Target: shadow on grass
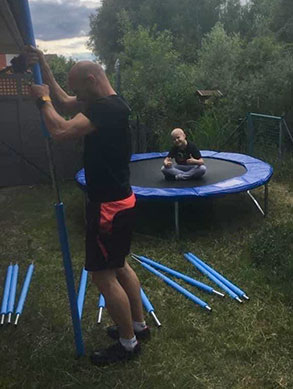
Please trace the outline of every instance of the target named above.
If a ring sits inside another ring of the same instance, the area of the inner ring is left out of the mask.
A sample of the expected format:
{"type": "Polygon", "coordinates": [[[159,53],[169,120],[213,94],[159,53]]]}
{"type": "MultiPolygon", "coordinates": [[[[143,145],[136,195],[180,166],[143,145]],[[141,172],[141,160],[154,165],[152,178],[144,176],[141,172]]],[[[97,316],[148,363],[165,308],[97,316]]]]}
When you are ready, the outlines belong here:
{"type": "MultiPolygon", "coordinates": [[[[187,239],[206,235],[212,232],[234,231],[256,225],[264,220],[259,212],[245,193],[219,198],[199,198],[182,202],[179,203],[179,219],[180,239],[187,239]]],[[[137,206],[137,220],[135,232],[165,239],[169,239],[175,237],[175,206],[173,201],[138,201],[137,206]]]]}

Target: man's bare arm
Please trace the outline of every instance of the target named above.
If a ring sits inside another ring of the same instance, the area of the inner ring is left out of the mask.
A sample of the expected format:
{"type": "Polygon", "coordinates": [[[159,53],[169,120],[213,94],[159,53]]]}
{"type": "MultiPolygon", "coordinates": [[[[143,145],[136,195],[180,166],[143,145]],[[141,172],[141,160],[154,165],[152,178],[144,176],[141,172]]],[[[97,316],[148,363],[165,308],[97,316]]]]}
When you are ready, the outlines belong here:
{"type": "Polygon", "coordinates": [[[57,113],[54,107],[50,102],[46,102],[41,110],[45,124],[47,128],[53,139],[59,141],[71,139],[75,139],[87,135],[95,130],[94,126],[87,117],[80,113],[70,120],[66,120],[61,116],[57,113]]]}
{"type": "Polygon", "coordinates": [[[46,84],[50,86],[50,94],[53,99],[54,103],[56,103],[57,107],[61,109],[64,114],[74,115],[81,111],[81,104],[77,100],[75,96],[69,96],[60,86],[55,79],[53,74],[48,63],[47,62],[43,52],[31,46],[30,47],[26,47],[25,54],[27,57],[27,62],[31,65],[37,63],[39,63],[42,71],[43,81],[46,84]]]}

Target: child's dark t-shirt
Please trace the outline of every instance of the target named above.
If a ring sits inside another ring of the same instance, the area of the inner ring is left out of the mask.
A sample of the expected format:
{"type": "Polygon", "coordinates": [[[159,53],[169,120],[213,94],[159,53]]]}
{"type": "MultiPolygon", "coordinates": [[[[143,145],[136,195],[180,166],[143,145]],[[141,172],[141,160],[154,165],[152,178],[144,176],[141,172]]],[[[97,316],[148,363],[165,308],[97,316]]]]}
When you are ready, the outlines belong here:
{"type": "Polygon", "coordinates": [[[195,144],[191,142],[187,142],[186,148],[182,149],[181,149],[177,146],[173,146],[170,151],[168,155],[168,157],[173,158],[175,159],[176,163],[180,165],[184,165],[186,164],[186,160],[190,158],[190,154],[194,159],[199,159],[201,158],[201,154],[195,144]]]}

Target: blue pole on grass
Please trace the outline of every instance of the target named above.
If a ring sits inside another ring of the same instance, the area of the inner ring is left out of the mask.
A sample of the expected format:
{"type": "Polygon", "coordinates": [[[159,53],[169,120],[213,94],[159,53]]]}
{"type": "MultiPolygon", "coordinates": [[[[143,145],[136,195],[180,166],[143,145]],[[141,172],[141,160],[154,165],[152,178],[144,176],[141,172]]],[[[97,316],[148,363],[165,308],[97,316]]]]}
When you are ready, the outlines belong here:
{"type": "Polygon", "coordinates": [[[8,319],[7,322],[10,323],[11,323],[11,315],[13,314],[15,301],[17,284],[19,268],[18,264],[15,264],[13,267],[11,284],[10,289],[8,303],[8,307],[7,311],[8,315],[8,319]]]}
{"type": "Polygon", "coordinates": [[[188,254],[196,261],[205,268],[212,274],[225,284],[229,288],[241,297],[247,300],[249,299],[245,292],[235,285],[230,281],[212,268],[203,261],[193,254],[189,252],[188,254]]]}
{"type": "MultiPolygon", "coordinates": [[[[56,215],[58,224],[59,238],[63,259],[63,263],[65,272],[68,295],[72,319],[77,356],[80,356],[84,354],[84,348],[82,336],[81,325],[79,317],[76,294],[74,282],[74,278],[68,240],[64,214],[63,203],[61,202],[59,189],[57,184],[56,175],[53,159],[52,151],[50,147],[50,138],[44,122],[42,119],[42,125],[43,135],[45,136],[52,180],[53,185],[56,191],[58,203],[55,206],[56,215]]],[[[26,44],[29,45],[36,46],[35,43],[33,28],[29,6],[28,0],[19,1],[19,6],[25,27],[26,33],[26,44]]],[[[42,84],[42,80],[40,68],[37,63],[33,68],[35,82],[38,84],[42,84]]]]}
{"type": "Polygon", "coordinates": [[[98,304],[98,309],[99,307],[98,314],[97,323],[100,324],[102,319],[102,312],[105,307],[106,303],[105,304],[105,299],[102,293],[101,292],[99,297],[98,304]]]}
{"type": "Polygon", "coordinates": [[[13,266],[11,262],[7,269],[6,277],[5,282],[3,294],[1,309],[1,325],[5,324],[4,323],[6,313],[7,315],[8,301],[9,295],[12,277],[13,266]]]}
{"type": "Polygon", "coordinates": [[[191,285],[196,286],[196,287],[209,293],[213,293],[218,295],[224,298],[224,294],[215,290],[211,287],[192,278],[187,276],[184,274],[176,271],[170,268],[150,259],[144,256],[139,256],[135,254],[132,254],[136,257],[141,260],[141,261],[150,265],[157,269],[164,271],[171,275],[175,277],[183,280],[191,285]]]}
{"type": "Polygon", "coordinates": [[[141,286],[140,291],[142,302],[147,312],[151,314],[151,315],[154,319],[158,327],[162,326],[156,315],[154,311],[154,308],[144,291],[142,287],[141,286]]]}
{"type": "Polygon", "coordinates": [[[184,257],[195,266],[198,270],[209,278],[214,282],[222,289],[232,298],[236,300],[241,303],[242,303],[242,301],[236,293],[235,293],[223,283],[216,277],[213,275],[205,268],[192,258],[189,254],[185,253],[184,252],[184,257]]]}
{"type": "Polygon", "coordinates": [[[64,269],[65,270],[67,289],[71,312],[74,334],[77,355],[80,356],[84,354],[84,349],[81,328],[81,324],[78,311],[77,298],[75,290],[74,279],[68,242],[67,229],[65,223],[64,211],[63,204],[62,203],[58,204],[55,204],[55,207],[58,224],[59,238],[62,252],[64,269]]]}
{"type": "Polygon", "coordinates": [[[13,324],[17,325],[18,323],[19,318],[22,313],[24,305],[29,288],[34,269],[34,263],[30,264],[27,270],[26,276],[24,281],[19,299],[15,313],[16,313],[15,323],[13,324]]]}
{"type": "Polygon", "coordinates": [[[88,272],[83,267],[81,274],[79,288],[77,300],[79,315],[80,320],[81,320],[83,311],[83,307],[86,293],[87,281],[88,276],[88,272]]]}
{"type": "Polygon", "coordinates": [[[208,310],[208,311],[212,311],[211,310],[207,303],[200,299],[178,284],[166,276],[149,265],[143,262],[132,256],[132,258],[136,260],[138,262],[146,269],[150,272],[156,275],[160,278],[167,284],[176,290],[195,303],[208,310]]]}

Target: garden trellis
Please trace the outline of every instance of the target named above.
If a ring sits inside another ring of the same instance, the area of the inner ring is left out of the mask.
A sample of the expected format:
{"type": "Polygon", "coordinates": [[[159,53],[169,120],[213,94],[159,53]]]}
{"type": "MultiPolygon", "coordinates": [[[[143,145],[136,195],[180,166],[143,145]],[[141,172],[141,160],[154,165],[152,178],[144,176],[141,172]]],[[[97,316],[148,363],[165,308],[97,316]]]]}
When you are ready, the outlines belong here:
{"type": "Polygon", "coordinates": [[[251,156],[256,156],[260,153],[270,154],[275,155],[276,153],[280,162],[283,158],[285,150],[286,139],[292,148],[293,145],[293,135],[284,117],[258,113],[248,112],[245,117],[241,119],[239,124],[221,146],[221,148],[224,148],[234,140],[238,138],[238,149],[247,153],[251,156]]]}

